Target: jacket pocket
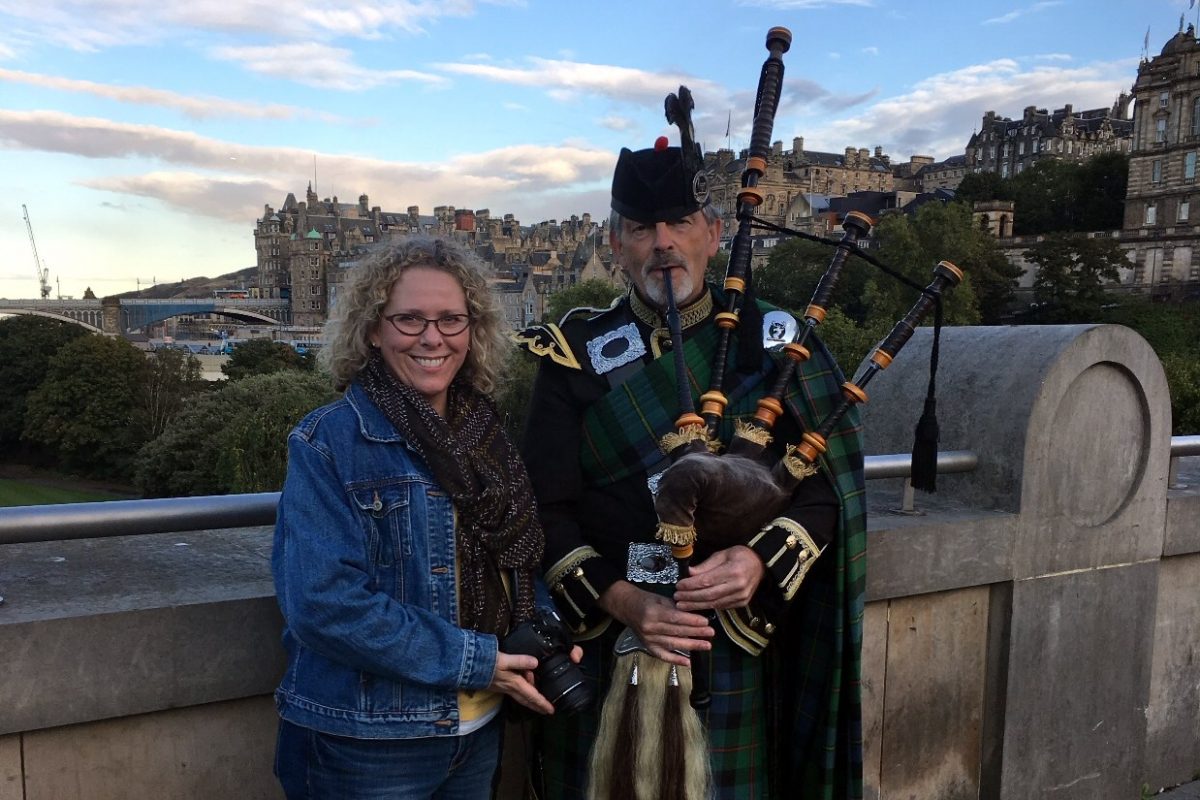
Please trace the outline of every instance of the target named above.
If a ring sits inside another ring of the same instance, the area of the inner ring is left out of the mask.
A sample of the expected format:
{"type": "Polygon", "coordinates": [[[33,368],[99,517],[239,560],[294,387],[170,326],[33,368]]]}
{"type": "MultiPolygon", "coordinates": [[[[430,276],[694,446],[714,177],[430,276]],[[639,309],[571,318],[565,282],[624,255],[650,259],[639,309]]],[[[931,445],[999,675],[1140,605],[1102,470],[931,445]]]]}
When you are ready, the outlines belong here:
{"type": "Polygon", "coordinates": [[[403,596],[402,561],[412,555],[413,539],[410,498],[411,480],[374,486],[358,487],[351,491],[352,500],[365,522],[370,577],[374,588],[399,599],[403,596]]]}

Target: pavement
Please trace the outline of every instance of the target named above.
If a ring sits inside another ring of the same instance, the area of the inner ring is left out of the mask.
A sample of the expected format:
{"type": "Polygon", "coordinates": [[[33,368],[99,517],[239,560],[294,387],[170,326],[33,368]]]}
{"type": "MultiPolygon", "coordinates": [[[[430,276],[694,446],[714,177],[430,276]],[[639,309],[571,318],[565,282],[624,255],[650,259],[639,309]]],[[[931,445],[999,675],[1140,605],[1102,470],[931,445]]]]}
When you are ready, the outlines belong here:
{"type": "Polygon", "coordinates": [[[1200,781],[1194,781],[1174,788],[1166,790],[1160,794],[1152,796],[1157,800],[1200,800],[1200,781]]]}

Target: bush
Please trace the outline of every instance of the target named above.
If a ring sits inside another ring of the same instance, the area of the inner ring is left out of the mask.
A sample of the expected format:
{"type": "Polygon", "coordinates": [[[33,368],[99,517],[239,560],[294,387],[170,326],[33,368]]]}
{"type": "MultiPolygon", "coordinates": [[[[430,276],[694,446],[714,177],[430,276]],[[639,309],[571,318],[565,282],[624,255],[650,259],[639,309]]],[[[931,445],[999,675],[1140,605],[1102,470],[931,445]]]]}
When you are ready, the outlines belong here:
{"type": "Polygon", "coordinates": [[[168,425],[162,436],[147,444],[138,455],[135,483],[149,497],[279,491],[286,473],[286,438],[291,429],[308,412],[337,398],[327,375],[288,370],[226,383],[218,391],[198,397],[168,425]]]}

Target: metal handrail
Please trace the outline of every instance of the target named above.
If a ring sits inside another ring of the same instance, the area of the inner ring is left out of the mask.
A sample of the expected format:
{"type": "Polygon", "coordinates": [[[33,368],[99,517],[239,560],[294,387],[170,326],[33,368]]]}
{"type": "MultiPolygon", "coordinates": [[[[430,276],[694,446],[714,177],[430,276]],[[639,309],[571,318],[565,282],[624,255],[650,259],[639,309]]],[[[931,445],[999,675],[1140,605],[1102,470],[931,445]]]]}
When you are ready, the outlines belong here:
{"type": "MultiPolygon", "coordinates": [[[[45,541],[56,541],[158,533],[269,525],[273,525],[280,492],[265,493],[76,503],[0,508],[0,545],[45,541]]],[[[864,473],[867,479],[908,477],[911,458],[905,454],[866,456],[864,473]]],[[[977,467],[977,455],[968,451],[950,451],[938,453],[938,473],[970,472],[977,467]]]]}
{"type": "MultiPolygon", "coordinates": [[[[78,503],[0,508],[0,545],[44,541],[54,541],[214,529],[273,525],[280,493],[268,493],[78,503]]],[[[865,456],[864,473],[867,480],[909,477],[912,458],[907,454],[865,456]]],[[[971,451],[942,451],[937,456],[937,474],[967,473],[978,469],[978,455],[971,451]]],[[[1171,441],[1172,474],[1169,483],[1173,488],[1177,458],[1200,455],[1200,436],[1174,436],[1171,441]]]]}
{"type": "Polygon", "coordinates": [[[273,525],[280,492],[267,493],[90,502],[0,508],[0,545],[45,541],[56,541],[196,530],[273,525]]]}
{"type": "Polygon", "coordinates": [[[1200,455],[1200,435],[1190,435],[1188,436],[1173,436],[1171,440],[1170,454],[1172,458],[1200,455]]]}

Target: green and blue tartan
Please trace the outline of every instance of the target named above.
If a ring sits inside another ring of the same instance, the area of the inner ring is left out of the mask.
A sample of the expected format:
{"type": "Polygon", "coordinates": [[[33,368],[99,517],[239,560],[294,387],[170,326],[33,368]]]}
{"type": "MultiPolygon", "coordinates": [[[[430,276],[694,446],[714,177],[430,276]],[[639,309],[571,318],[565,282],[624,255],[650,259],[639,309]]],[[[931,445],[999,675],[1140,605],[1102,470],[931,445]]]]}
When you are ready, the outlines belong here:
{"type": "MultiPolygon", "coordinates": [[[[830,436],[820,466],[832,479],[842,505],[837,535],[805,579],[763,657],[766,679],[770,796],[815,800],[856,800],[862,797],[861,653],[865,576],[866,513],[861,426],[857,409],[851,408],[830,436]]],[[[662,460],[657,441],[673,428],[678,402],[672,357],[660,357],[605,396],[585,413],[581,465],[585,480],[602,486],[645,470],[662,460]]],[[[814,337],[807,342],[814,356],[797,370],[783,397],[784,407],[806,430],[813,430],[840,402],[843,376],[825,347],[814,337]]],[[[758,398],[767,390],[761,383],[784,359],[774,352],[765,357],[777,362],[727,392],[730,398],[719,434],[726,444],[732,436],[734,421],[752,416],[758,398]]],[[[694,399],[708,387],[717,335],[716,326],[707,326],[684,344],[688,378],[694,399]]],[[[548,742],[547,763],[567,754],[554,749],[582,747],[585,755],[595,730],[580,740],[548,742]]],[[[710,736],[722,736],[726,722],[711,721],[710,736]]]]}

